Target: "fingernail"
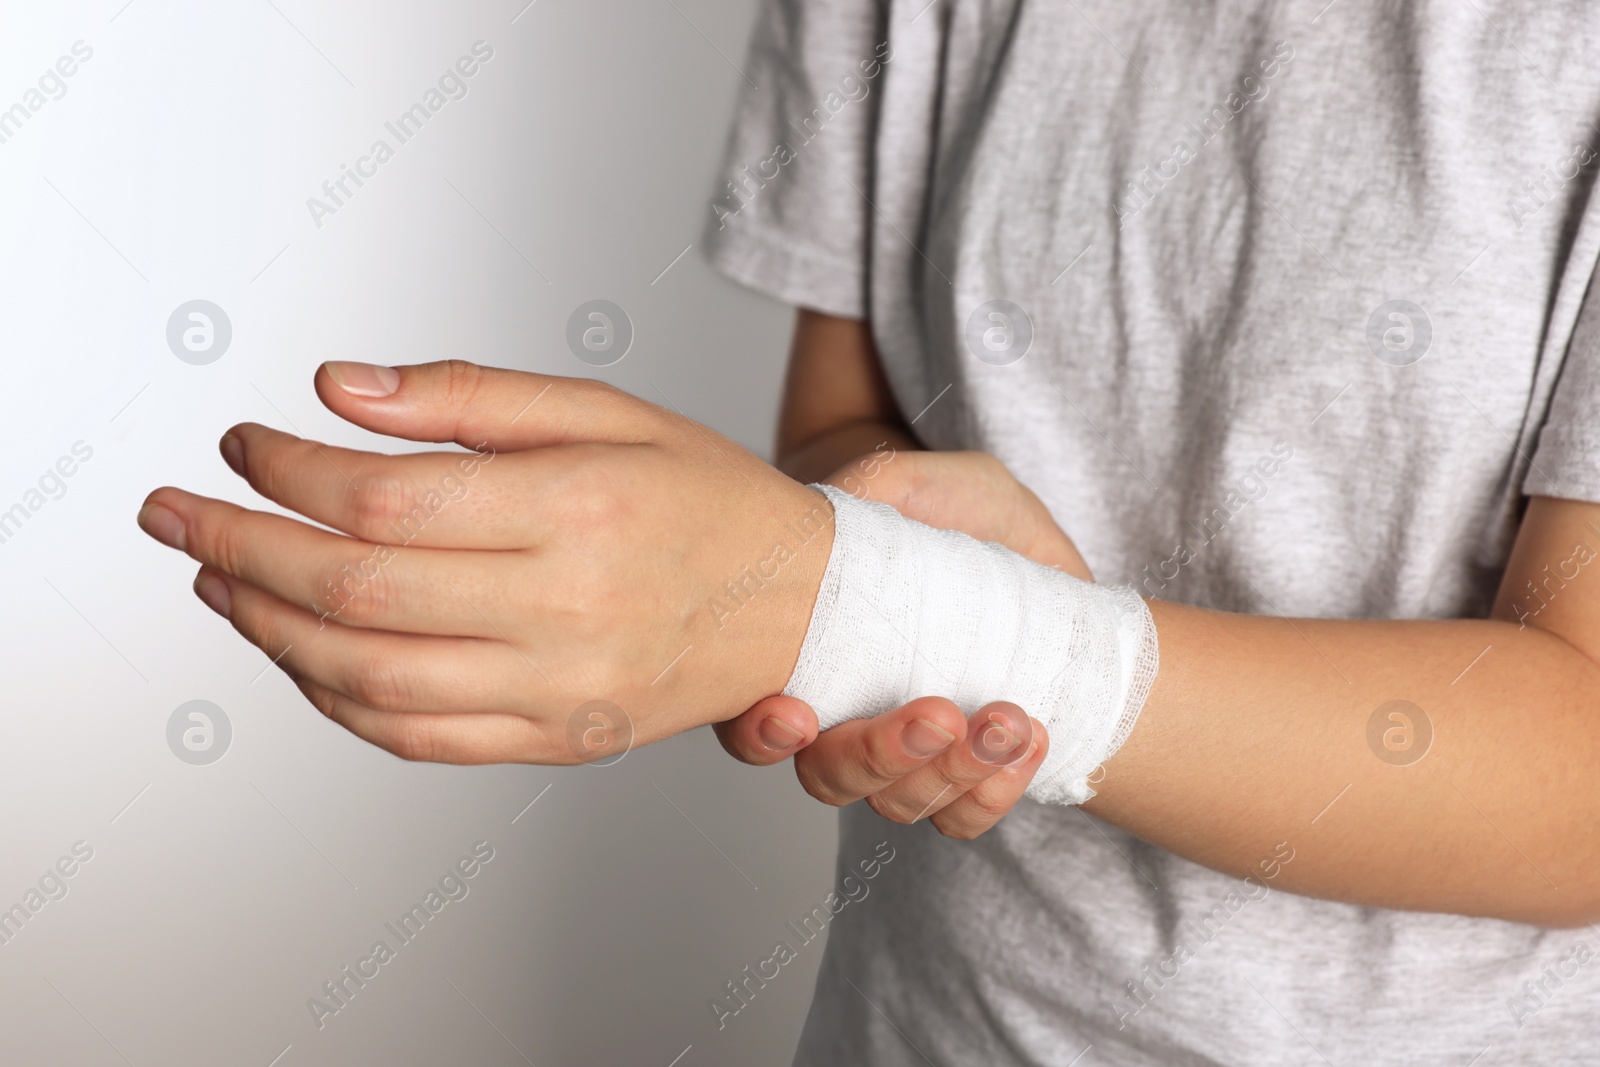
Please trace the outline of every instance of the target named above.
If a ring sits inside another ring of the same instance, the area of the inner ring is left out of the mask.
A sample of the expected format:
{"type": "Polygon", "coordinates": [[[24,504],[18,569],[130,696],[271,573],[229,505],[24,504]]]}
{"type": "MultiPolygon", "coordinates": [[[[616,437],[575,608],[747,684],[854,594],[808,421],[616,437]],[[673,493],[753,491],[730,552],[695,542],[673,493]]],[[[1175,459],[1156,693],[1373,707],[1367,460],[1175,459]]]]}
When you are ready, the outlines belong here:
{"type": "Polygon", "coordinates": [[[231,433],[223,435],[219,445],[221,454],[225,461],[232,470],[241,477],[245,475],[245,469],[244,448],[241,440],[231,433]]]}
{"type": "Polygon", "coordinates": [[[1010,730],[1003,717],[992,712],[982,727],[972,736],[971,743],[973,754],[981,761],[992,764],[1004,762],[1021,744],[1021,739],[1010,730]]]}
{"type": "Polygon", "coordinates": [[[758,727],[758,735],[763,744],[772,751],[784,751],[790,749],[804,739],[804,735],[782,720],[775,717],[767,717],[758,727]]]}
{"type": "Polygon", "coordinates": [[[390,396],[398,390],[400,379],[397,371],[393,368],[352,361],[330,361],[323,364],[332,380],[348,393],[359,397],[376,398],[390,396]]]}
{"type": "Polygon", "coordinates": [[[945,749],[955,740],[955,736],[936,724],[924,718],[919,717],[912,720],[902,731],[902,745],[908,754],[916,758],[927,758],[945,749]]]}
{"type": "Polygon", "coordinates": [[[184,523],[174,511],[159,504],[151,502],[144,505],[138,516],[138,523],[145,532],[164,545],[181,551],[185,549],[186,539],[184,523]]]}
{"type": "Polygon", "coordinates": [[[193,585],[194,592],[205,604],[222,617],[229,618],[231,606],[231,595],[227,583],[216,575],[202,571],[197,575],[193,585]]]}
{"type": "Polygon", "coordinates": [[[1008,765],[1003,769],[1008,773],[1018,773],[1023,766],[1030,760],[1039,747],[1038,741],[1032,741],[1029,746],[1025,754],[1008,765]]]}

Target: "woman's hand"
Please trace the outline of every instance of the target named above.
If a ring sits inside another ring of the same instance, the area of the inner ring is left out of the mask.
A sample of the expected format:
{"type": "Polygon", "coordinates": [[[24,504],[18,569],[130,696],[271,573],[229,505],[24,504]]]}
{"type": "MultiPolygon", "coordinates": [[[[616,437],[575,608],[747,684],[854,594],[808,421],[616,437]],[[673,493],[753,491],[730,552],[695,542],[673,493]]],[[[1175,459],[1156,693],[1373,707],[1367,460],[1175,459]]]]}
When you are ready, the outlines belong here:
{"type": "Polygon", "coordinates": [[[994,456],[978,451],[943,452],[899,451],[886,446],[843,465],[822,481],[858,497],[888,504],[906,516],[930,526],[963,532],[977,539],[997,543],[1035,561],[1092,582],[1093,577],[1081,555],[1041,501],[994,456]]]}
{"type": "MultiPolygon", "coordinates": [[[[815,712],[799,699],[777,695],[761,701],[743,715],[714,727],[727,752],[746,762],[763,766],[794,756],[797,775],[808,794],[838,807],[864,798],[881,816],[906,824],[928,816],[941,833],[970,839],[990,828],[1017,803],[1048,753],[1048,734],[1013,703],[995,702],[968,719],[949,699],[922,697],[889,714],[844,723],[818,735],[815,712]]],[[[882,448],[843,467],[825,480],[857,496],[889,504],[912,519],[993,542],[1089,581],[1093,578],[1080,554],[1040,501],[997,460],[984,453],[899,452],[882,448]]]]}
{"type": "Polygon", "coordinates": [[[420,441],[453,441],[474,451],[389,456],[326,446],[253,424],[235,426],[221,441],[224,459],[264,496],[334,531],[166,487],[150,494],[138,517],[148,534],[201,562],[196,594],[289,674],[315,706],[354,733],[405,758],[460,763],[500,762],[577,763],[731,716],[783,688],[795,664],[832,543],[832,515],[827,500],[706,427],[594,381],[520,373],[453,361],[392,369],[349,363],[323,365],[314,382],[321,400],[340,417],[379,433],[420,441]]]}

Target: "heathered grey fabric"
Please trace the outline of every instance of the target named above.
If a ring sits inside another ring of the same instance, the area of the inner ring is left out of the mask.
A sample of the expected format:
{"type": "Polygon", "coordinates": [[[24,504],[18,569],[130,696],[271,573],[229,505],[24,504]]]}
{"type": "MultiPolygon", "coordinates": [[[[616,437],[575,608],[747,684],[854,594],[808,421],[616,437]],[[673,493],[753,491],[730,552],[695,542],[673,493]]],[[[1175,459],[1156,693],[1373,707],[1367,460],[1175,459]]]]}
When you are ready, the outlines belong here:
{"type": "MultiPolygon", "coordinates": [[[[1600,129],[1600,5],[1580,2],[1265,0],[765,0],[726,170],[704,244],[719,269],[782,300],[870,320],[900,407],[928,448],[992,451],[1044,499],[1104,582],[1134,582],[1164,598],[1235,611],[1327,617],[1461,617],[1488,611],[1526,493],[1600,501],[1600,293],[1584,303],[1600,246],[1600,208],[1591,201],[1600,129]],[[1031,347],[1010,364],[980,361],[963,336],[975,308],[995,299],[1021,306],[1032,325],[1031,347]]],[[[1491,921],[1343,906],[1245,884],[1183,860],[1071,809],[1024,804],[975,843],[945,841],[928,826],[893,827],[860,804],[843,813],[841,870],[888,837],[898,857],[869,900],[836,919],[797,1064],[1585,1065],[1600,1062],[1600,936],[1491,921]]],[[[1310,820],[1290,850],[1316,847],[1310,820]]]]}

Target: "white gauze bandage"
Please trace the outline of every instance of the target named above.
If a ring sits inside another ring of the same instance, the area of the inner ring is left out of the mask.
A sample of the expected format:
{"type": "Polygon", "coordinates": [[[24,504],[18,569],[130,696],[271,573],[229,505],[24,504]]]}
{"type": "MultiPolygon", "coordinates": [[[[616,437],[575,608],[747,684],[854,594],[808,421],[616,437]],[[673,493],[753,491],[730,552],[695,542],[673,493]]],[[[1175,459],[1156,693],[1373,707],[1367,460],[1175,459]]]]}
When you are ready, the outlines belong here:
{"type": "Polygon", "coordinates": [[[835,487],[818,485],[834,505],[834,542],[797,665],[784,692],[811,704],[822,728],[890,711],[919,696],[947,696],[969,715],[995,699],[1013,702],[1048,728],[1051,749],[1026,794],[1038,801],[1077,805],[1095,794],[1087,779],[1120,745],[1132,729],[1158,668],[1157,637],[1150,611],[1133,588],[1096,585],[1034,562],[1003,547],[909,520],[887,505],[860,500],[835,487]]]}

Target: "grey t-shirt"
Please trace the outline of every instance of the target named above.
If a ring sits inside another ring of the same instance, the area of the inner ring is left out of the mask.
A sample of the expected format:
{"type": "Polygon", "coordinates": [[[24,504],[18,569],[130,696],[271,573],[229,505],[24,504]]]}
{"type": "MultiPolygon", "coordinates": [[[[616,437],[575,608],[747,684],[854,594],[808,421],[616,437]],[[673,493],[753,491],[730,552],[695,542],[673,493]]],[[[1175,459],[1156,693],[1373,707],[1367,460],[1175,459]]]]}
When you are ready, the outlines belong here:
{"type": "MultiPolygon", "coordinates": [[[[1600,292],[1585,301],[1600,245],[1600,205],[1592,202],[1600,119],[1600,6],[1589,2],[1164,0],[768,0],[743,72],[759,87],[744,94],[705,241],[711,261],[734,278],[794,304],[869,319],[900,408],[928,448],[989,450],[1043,498],[1103,582],[1136,583],[1160,598],[1256,614],[1356,618],[1464,618],[1488,612],[1526,494],[1600,501],[1600,292]]],[[[1488,920],[1381,910],[1305,898],[1207,870],[1072,809],[1024,803],[977,842],[946,841],[925,824],[900,829],[858,804],[844,812],[840,867],[851,868],[887,836],[898,856],[866,902],[835,919],[798,1064],[1595,1064],[1600,1054],[1600,937],[1488,920]]],[[[1317,848],[1312,813],[1282,854],[1317,848]]]]}

